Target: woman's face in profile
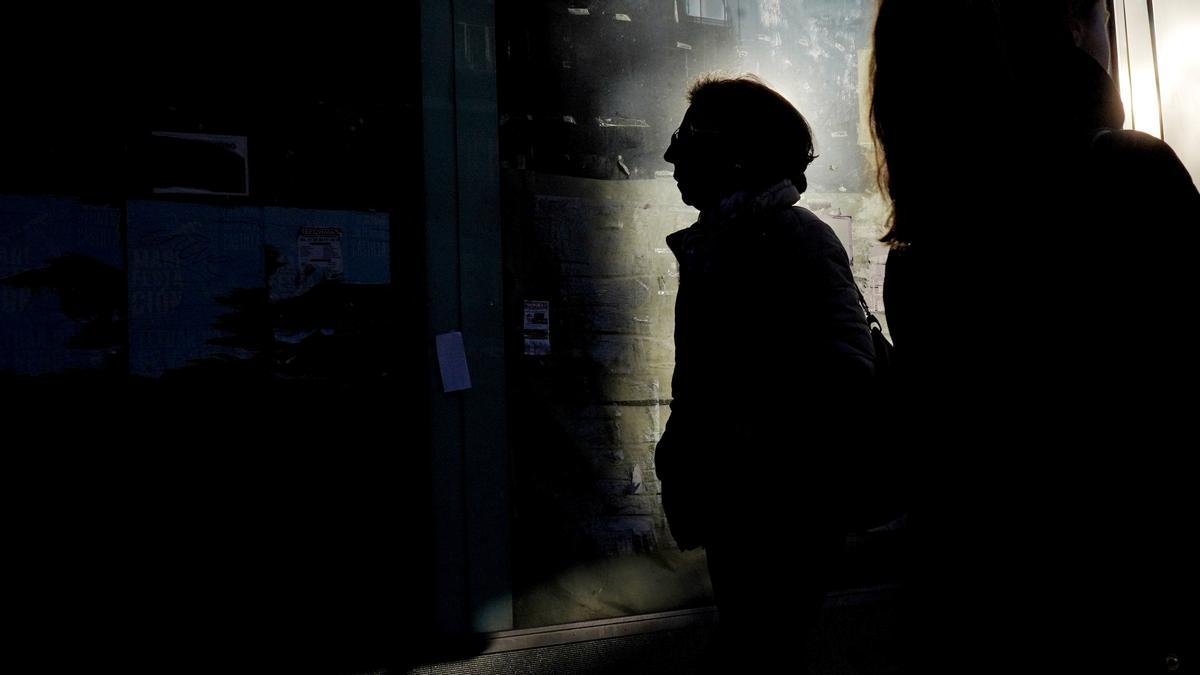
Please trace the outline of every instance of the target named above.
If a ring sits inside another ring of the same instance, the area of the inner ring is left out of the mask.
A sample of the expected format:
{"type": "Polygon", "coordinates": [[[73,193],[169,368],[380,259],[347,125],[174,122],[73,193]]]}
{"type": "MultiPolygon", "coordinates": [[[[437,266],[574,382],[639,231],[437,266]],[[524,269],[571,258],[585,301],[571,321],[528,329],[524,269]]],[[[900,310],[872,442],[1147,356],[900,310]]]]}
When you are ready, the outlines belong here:
{"type": "Polygon", "coordinates": [[[1106,2],[1102,0],[1094,0],[1081,16],[1076,17],[1076,28],[1074,35],[1076,45],[1091,55],[1105,70],[1111,74],[1111,50],[1108,27],[1109,15],[1106,2]]]}
{"type": "Polygon", "coordinates": [[[697,113],[695,107],[691,107],[685,114],[679,128],[672,136],[671,142],[664,156],[665,160],[674,165],[674,177],[684,203],[701,210],[718,203],[724,194],[729,179],[727,166],[723,158],[725,154],[721,134],[712,121],[697,113]]]}

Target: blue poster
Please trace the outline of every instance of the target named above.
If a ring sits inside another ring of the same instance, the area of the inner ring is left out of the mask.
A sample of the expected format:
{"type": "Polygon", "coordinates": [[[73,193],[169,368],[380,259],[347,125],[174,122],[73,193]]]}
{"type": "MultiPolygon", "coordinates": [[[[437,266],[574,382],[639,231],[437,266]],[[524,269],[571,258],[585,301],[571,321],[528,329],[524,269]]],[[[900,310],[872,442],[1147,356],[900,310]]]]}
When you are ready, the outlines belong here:
{"type": "Polygon", "coordinates": [[[178,203],[145,201],[128,203],[129,319],[130,372],[154,377],[207,357],[246,358],[253,357],[253,336],[238,336],[237,313],[252,311],[255,298],[265,296],[266,280],[263,249],[262,209],[257,207],[225,207],[178,203]]]}
{"type": "Polygon", "coordinates": [[[30,375],[62,372],[76,369],[95,370],[118,364],[124,345],[124,275],[119,228],[119,209],[90,205],[71,199],[0,196],[0,372],[30,375]]]}

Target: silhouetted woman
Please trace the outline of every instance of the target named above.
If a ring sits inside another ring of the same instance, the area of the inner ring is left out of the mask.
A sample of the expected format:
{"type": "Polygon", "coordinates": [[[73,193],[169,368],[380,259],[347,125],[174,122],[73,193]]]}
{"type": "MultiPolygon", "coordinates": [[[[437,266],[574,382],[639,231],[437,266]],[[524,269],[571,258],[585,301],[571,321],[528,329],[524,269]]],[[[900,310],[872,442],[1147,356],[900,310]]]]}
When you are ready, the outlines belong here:
{"type": "Polygon", "coordinates": [[[836,501],[827,488],[842,478],[837,466],[851,442],[848,410],[872,372],[873,349],[844,248],[832,230],[808,210],[795,205],[806,186],[804,171],[814,157],[811,132],[803,116],[784,98],[754,78],[711,78],[700,80],[689,92],[690,106],[666,153],[684,202],[700,209],[699,222],[666,238],[681,270],[675,317],[676,364],[672,383],[672,412],[655,455],[671,532],[682,548],[705,547],[719,616],[721,650],[715,663],[729,672],[768,672],[784,657],[794,666],[804,657],[803,643],[817,617],[831,567],[845,540],[836,501]]]}
{"type": "Polygon", "coordinates": [[[891,410],[894,446],[909,449],[912,551],[905,618],[912,672],[1161,672],[1200,636],[1192,619],[1195,526],[1184,524],[1185,496],[1194,484],[1182,441],[1197,370],[1186,341],[1191,322],[1183,310],[1191,273],[1190,230],[1200,223],[1200,194],[1169,146],[1142,133],[1119,131],[1124,113],[1108,70],[1108,18],[1104,0],[881,0],[874,36],[871,118],[883,161],[881,177],[894,206],[884,298],[900,377],[891,410]]]}

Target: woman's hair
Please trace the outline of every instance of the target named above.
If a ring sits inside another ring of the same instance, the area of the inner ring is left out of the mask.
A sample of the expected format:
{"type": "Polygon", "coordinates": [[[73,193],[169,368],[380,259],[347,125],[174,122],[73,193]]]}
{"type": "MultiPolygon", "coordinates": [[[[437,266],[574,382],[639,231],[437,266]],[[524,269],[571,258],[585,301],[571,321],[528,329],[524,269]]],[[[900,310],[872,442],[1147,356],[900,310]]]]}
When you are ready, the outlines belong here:
{"type": "Polygon", "coordinates": [[[1095,88],[1095,82],[1078,83],[1069,67],[1076,36],[1089,13],[1100,0],[880,0],[874,29],[871,67],[870,120],[877,151],[879,185],[892,201],[892,215],[883,242],[899,245],[910,244],[936,225],[913,219],[938,208],[933,199],[1009,185],[1027,157],[1032,140],[1052,134],[1055,126],[1082,125],[1084,105],[1099,106],[1083,88],[1095,88]]]}
{"type": "Polygon", "coordinates": [[[689,89],[688,98],[692,110],[713,126],[719,138],[718,144],[728,161],[739,166],[747,188],[762,188],[784,179],[790,179],[802,193],[807,187],[804,171],[815,158],[812,131],[806,119],[788,100],[753,75],[730,76],[719,74],[708,74],[697,79],[689,89]]]}

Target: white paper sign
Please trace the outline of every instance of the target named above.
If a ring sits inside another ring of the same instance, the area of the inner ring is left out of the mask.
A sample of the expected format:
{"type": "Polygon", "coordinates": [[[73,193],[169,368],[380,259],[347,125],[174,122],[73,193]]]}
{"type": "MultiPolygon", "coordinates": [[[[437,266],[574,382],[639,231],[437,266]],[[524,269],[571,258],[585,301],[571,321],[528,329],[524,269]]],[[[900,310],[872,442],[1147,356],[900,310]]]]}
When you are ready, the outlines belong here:
{"type": "Polygon", "coordinates": [[[436,348],[443,384],[444,392],[450,392],[471,389],[471,383],[462,334],[458,330],[436,336],[436,348]]]}

